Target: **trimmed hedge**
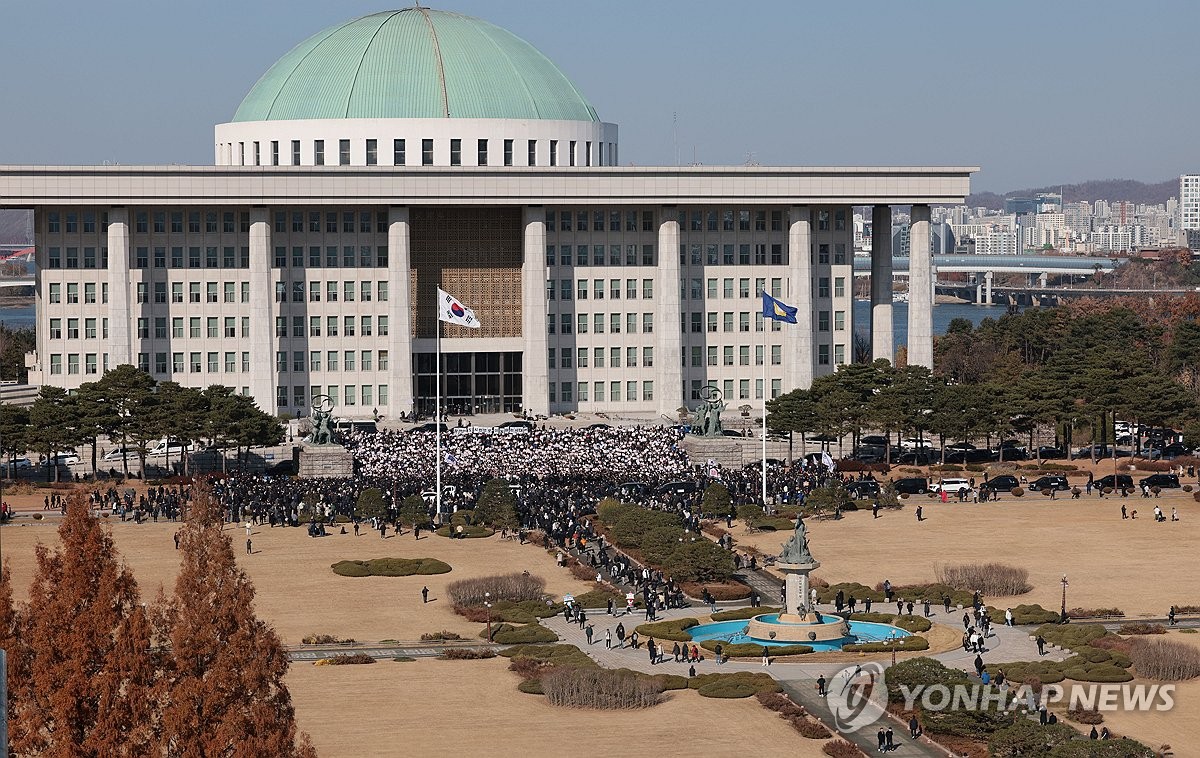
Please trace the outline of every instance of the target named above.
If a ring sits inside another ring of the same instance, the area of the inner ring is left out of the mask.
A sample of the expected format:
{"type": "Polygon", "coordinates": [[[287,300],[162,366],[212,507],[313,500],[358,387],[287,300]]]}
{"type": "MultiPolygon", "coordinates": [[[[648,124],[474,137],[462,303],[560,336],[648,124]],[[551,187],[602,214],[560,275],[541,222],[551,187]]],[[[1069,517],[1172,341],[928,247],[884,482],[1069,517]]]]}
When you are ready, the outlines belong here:
{"type": "MultiPolygon", "coordinates": [[[[703,648],[710,651],[715,651],[716,644],[721,644],[723,656],[732,657],[761,657],[764,645],[757,643],[730,643],[719,640],[706,640],[698,644],[703,648]]],[[[803,644],[795,644],[783,646],[767,646],[769,657],[801,655],[813,652],[814,648],[803,644]]]]}
{"type": "MultiPolygon", "coordinates": [[[[1060,612],[1048,610],[1036,604],[1023,604],[1011,608],[1014,618],[1014,624],[1021,625],[1046,624],[1054,624],[1059,622],[1060,612]]],[[[992,623],[1001,625],[1006,624],[1005,609],[997,608],[989,606],[987,612],[992,623]]]]}
{"type": "MultiPolygon", "coordinates": [[[[495,531],[486,527],[474,525],[463,525],[463,530],[462,535],[466,538],[486,538],[495,534],[495,531]]],[[[443,537],[451,537],[451,526],[447,525],[441,527],[436,530],[436,534],[443,537]]],[[[459,533],[455,532],[453,536],[457,537],[459,533]]]]}
{"type": "Polygon", "coordinates": [[[450,565],[434,558],[378,558],[364,561],[360,560],[346,560],[332,564],[331,568],[336,575],[352,577],[377,576],[397,577],[416,575],[435,575],[448,573],[453,569],[450,565]]]}
{"type": "Polygon", "coordinates": [[[753,696],[760,692],[779,692],[782,686],[768,674],[757,672],[739,672],[730,674],[712,673],[699,675],[688,680],[688,687],[695,690],[704,697],[725,698],[741,698],[753,696]]]}
{"type": "Polygon", "coordinates": [[[987,665],[986,670],[994,677],[999,671],[1003,670],[1008,681],[1016,683],[1023,683],[1035,678],[1043,684],[1059,683],[1066,677],[1054,662],[1031,661],[987,665]]]}
{"type": "MultiPolygon", "coordinates": [[[[556,642],[559,638],[553,631],[535,623],[514,626],[506,623],[493,624],[491,641],[501,644],[530,644],[556,642]]],[[[478,634],[482,638],[487,639],[487,629],[486,627],[478,634]]]]}
{"type": "Polygon", "coordinates": [[[896,643],[877,642],[843,645],[842,652],[860,652],[867,653],[890,652],[894,649],[898,652],[908,652],[921,651],[929,649],[928,639],[918,635],[913,635],[908,637],[896,638],[896,643]]]}
{"type": "Polygon", "coordinates": [[[912,616],[883,613],[865,613],[859,612],[851,615],[850,620],[885,624],[895,626],[911,633],[918,633],[928,631],[932,628],[932,622],[921,616],[912,616]]]}
{"type": "Polygon", "coordinates": [[[515,661],[524,659],[544,662],[551,665],[560,666],[583,667],[595,667],[599,665],[574,644],[529,644],[519,645],[499,651],[500,655],[507,657],[515,661]]]}
{"type": "Polygon", "coordinates": [[[685,630],[700,624],[696,618],[688,617],[639,625],[635,630],[640,637],[652,637],[657,640],[682,641],[692,641],[691,635],[685,630]]]}
{"type": "Polygon", "coordinates": [[[721,611],[710,615],[713,622],[749,619],[755,616],[765,614],[774,614],[781,613],[783,609],[776,607],[747,607],[721,611]]]}

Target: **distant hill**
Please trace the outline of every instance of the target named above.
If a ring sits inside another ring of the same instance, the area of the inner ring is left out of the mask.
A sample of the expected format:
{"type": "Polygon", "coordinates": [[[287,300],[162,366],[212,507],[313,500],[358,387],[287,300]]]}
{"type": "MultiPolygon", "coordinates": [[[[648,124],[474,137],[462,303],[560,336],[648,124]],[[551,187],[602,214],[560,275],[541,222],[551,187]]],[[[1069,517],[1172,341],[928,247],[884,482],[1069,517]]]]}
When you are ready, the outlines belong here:
{"type": "Polygon", "coordinates": [[[1093,180],[1075,184],[1057,185],[1016,190],[1001,195],[990,192],[975,193],[967,197],[966,204],[972,207],[980,206],[998,210],[1002,209],[1005,197],[1029,196],[1044,192],[1056,193],[1062,190],[1064,203],[1101,200],[1151,204],[1165,204],[1167,200],[1178,195],[1179,179],[1172,179],[1157,183],[1148,183],[1124,179],[1103,180],[1093,180]]]}
{"type": "Polygon", "coordinates": [[[23,210],[0,210],[0,245],[33,245],[32,212],[23,210]]]}

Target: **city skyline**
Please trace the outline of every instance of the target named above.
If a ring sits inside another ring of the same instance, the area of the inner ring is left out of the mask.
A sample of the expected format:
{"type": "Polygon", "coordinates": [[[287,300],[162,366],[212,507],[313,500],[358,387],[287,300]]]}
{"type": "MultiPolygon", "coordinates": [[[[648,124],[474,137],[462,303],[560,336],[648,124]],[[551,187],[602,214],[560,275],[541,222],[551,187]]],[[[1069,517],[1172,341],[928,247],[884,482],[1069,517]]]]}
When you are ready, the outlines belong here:
{"type": "MultiPolygon", "coordinates": [[[[1200,65],[1174,52],[1186,44],[1186,17],[1200,15],[1191,5],[1162,2],[1114,24],[1119,5],[1107,4],[1006,5],[1008,35],[992,19],[947,3],[859,8],[823,7],[803,17],[803,6],[761,2],[744,14],[718,3],[662,3],[638,10],[638,15],[577,13],[545,0],[516,4],[463,0],[439,7],[486,19],[527,39],[571,76],[604,119],[622,126],[622,163],[669,166],[675,163],[793,165],[908,165],[933,162],[981,165],[973,190],[996,191],[1117,176],[1155,182],[1186,172],[1198,163],[1185,131],[1193,106],[1174,97],[1172,83],[1195,77],[1200,65]],[[1137,108],[1112,108],[1114,94],[1143,103],[1137,108]],[[904,118],[903,108],[928,118],[904,118]]],[[[294,3],[266,2],[239,9],[235,21],[203,4],[88,6],[23,5],[8,9],[11,28],[28,30],[9,39],[9,100],[15,112],[0,163],[212,163],[212,125],[227,120],[256,77],[299,40],[333,23],[399,3],[348,2],[323,6],[306,0],[294,3]]]]}

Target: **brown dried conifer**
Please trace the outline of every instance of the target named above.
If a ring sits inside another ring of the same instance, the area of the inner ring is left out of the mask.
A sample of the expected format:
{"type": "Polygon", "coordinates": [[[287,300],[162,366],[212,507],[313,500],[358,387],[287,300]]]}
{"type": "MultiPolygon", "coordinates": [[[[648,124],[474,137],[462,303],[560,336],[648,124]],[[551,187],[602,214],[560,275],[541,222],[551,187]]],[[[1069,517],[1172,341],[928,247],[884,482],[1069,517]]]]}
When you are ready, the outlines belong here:
{"type": "Polygon", "coordinates": [[[30,587],[28,606],[22,614],[19,632],[27,658],[24,675],[13,681],[13,706],[10,715],[10,747],[16,754],[92,758],[154,755],[157,748],[154,740],[156,668],[149,641],[149,629],[136,582],[128,568],[121,563],[110,534],[90,512],[85,496],[75,495],[68,499],[66,515],[58,530],[61,543],[54,551],[40,544],[36,550],[37,568],[30,587]]]}
{"type": "Polygon", "coordinates": [[[297,735],[293,706],[283,679],[288,667],[288,653],[272,627],[255,616],[253,606],[255,591],[248,577],[236,564],[230,535],[222,530],[222,510],[208,488],[198,486],[181,537],[182,564],[170,610],[159,615],[169,621],[170,651],[162,716],[162,748],[167,755],[183,758],[214,758],[220,756],[259,756],[311,758],[315,755],[306,735],[297,735]]]}

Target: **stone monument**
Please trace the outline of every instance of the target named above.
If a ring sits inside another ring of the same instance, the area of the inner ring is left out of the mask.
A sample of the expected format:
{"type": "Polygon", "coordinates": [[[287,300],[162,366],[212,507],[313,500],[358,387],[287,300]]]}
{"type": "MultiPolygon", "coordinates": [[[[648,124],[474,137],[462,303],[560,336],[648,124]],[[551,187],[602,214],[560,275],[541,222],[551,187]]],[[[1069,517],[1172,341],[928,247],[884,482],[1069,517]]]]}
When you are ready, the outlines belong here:
{"type": "Polygon", "coordinates": [[[721,389],[713,385],[708,385],[701,390],[702,403],[695,411],[691,427],[691,435],[708,438],[723,437],[723,428],[720,417],[721,412],[726,406],[721,389]]]}
{"type": "Polygon", "coordinates": [[[333,419],[334,400],[326,394],[312,396],[310,417],[311,431],[304,439],[298,451],[297,472],[300,477],[349,477],[353,475],[353,455],[341,445],[336,442],[333,419]]]}

